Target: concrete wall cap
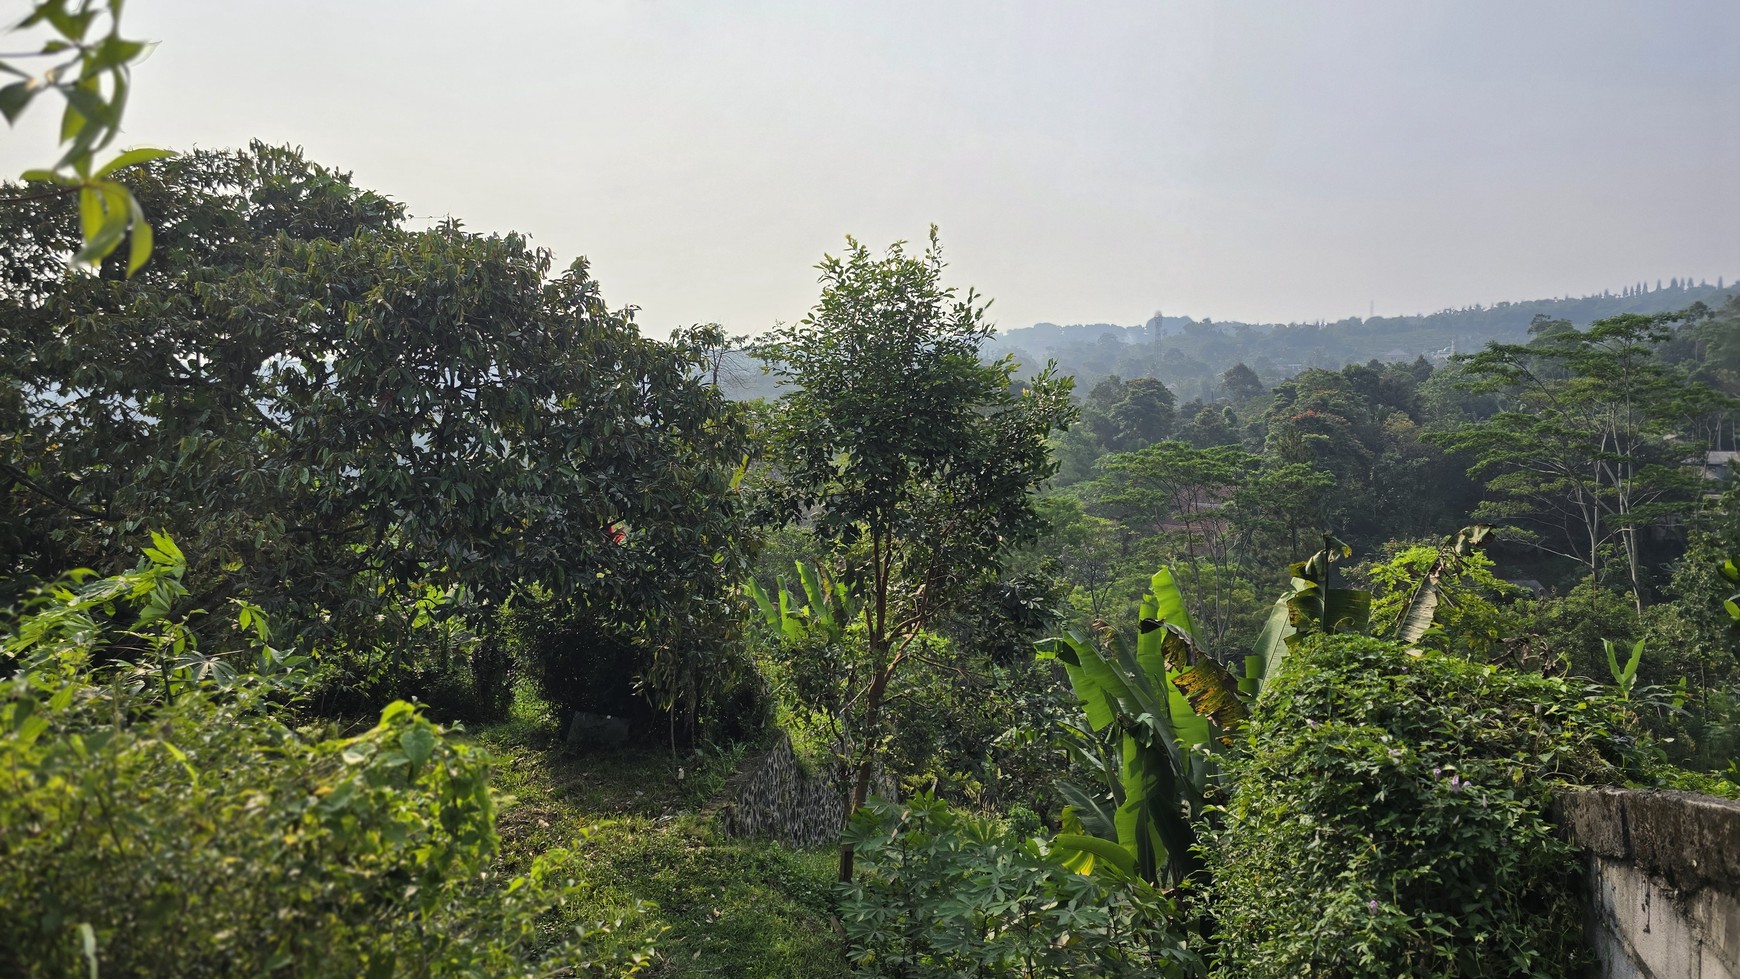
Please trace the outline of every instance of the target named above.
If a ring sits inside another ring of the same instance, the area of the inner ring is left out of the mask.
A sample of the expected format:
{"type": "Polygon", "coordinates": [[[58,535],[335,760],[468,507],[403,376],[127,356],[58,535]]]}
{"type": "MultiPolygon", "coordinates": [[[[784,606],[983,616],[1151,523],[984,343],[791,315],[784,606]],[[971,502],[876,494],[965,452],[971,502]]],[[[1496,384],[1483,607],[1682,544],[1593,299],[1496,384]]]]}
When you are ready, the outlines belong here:
{"type": "Polygon", "coordinates": [[[1711,885],[1729,891],[1740,889],[1740,802],[1680,791],[1607,788],[1565,791],[1557,798],[1556,811],[1572,842],[1600,856],[1627,861],[1690,893],[1711,885]]]}

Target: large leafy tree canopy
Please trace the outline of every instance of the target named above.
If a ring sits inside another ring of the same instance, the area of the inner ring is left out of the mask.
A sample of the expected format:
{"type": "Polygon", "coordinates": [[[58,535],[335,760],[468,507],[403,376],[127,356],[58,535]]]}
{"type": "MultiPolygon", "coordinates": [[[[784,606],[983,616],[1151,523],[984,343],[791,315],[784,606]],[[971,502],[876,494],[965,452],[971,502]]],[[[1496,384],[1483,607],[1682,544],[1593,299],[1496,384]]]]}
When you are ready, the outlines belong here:
{"type": "Polygon", "coordinates": [[[1031,493],[1054,469],[1044,438],[1071,416],[1067,383],[1047,374],[1012,390],[1013,361],[981,363],[979,346],[992,332],[984,303],[970,290],[964,297],[940,282],[943,264],[935,230],[923,256],[908,255],[900,243],[878,256],[850,238],[844,257],[827,257],[819,267],[824,290],[818,305],[803,321],[775,330],[759,351],[792,388],[774,422],[775,501],[785,517],[811,519],[817,534],[834,548],[846,579],[872,599],[866,613],[873,643],[892,641],[935,617],[1039,527],[1031,493]]]}
{"type": "Polygon", "coordinates": [[[403,208],[291,150],[254,144],[247,152],[199,152],[142,170],[134,190],[159,223],[155,260],[129,282],[111,262],[96,275],[65,276],[61,257],[79,244],[63,198],[0,210],[8,273],[1,288],[0,473],[8,528],[0,558],[12,578],[121,562],[143,528],[168,529],[208,574],[191,575],[266,606],[314,638],[376,643],[407,598],[438,594],[490,606],[527,587],[656,611],[722,588],[732,549],[730,475],[742,456],[742,430],[718,392],[700,381],[698,344],[643,339],[627,314],[607,308],[583,261],[553,275],[550,255],[519,236],[475,236],[451,222],[423,232],[405,229],[403,208]]]}

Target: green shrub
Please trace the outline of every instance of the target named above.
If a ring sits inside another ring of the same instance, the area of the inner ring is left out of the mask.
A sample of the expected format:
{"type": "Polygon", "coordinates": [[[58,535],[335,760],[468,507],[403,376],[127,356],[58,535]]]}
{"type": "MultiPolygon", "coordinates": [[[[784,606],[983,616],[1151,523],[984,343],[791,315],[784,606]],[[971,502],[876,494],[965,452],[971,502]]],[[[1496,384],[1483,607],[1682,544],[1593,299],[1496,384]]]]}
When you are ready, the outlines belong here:
{"type": "Polygon", "coordinates": [[[1316,640],[1290,658],[1281,677],[1260,699],[1253,720],[1249,752],[1231,766],[1237,788],[1205,853],[1213,879],[1210,905],[1218,920],[1219,953],[1214,975],[1224,977],[1553,977],[1578,975],[1586,960],[1578,906],[1580,861],[1545,818],[1552,786],[1620,781],[1619,711],[1604,696],[1573,682],[1507,671],[1438,653],[1410,656],[1400,645],[1339,635],[1316,640]]]}
{"type": "Polygon", "coordinates": [[[184,564],[174,547],[161,537],[137,571],[103,580],[85,574],[45,590],[1,636],[0,667],[11,676],[0,690],[0,974],[11,976],[434,976],[540,975],[563,967],[584,975],[633,973],[648,959],[644,943],[619,947],[606,929],[561,929],[557,909],[575,893],[576,861],[562,850],[545,854],[522,876],[509,880],[496,870],[498,844],[485,754],[457,741],[405,703],[389,705],[374,728],[343,738],[324,727],[296,727],[282,703],[294,688],[283,669],[295,660],[269,648],[266,627],[251,608],[239,618],[258,638],[257,648],[229,654],[202,654],[174,608],[184,564]]]}
{"type": "Polygon", "coordinates": [[[997,976],[1044,977],[1180,977],[1200,974],[1200,962],[1174,925],[1179,909],[1169,897],[1142,881],[1078,874],[1044,851],[1036,840],[1018,837],[992,822],[957,812],[930,795],[918,795],[903,807],[873,799],[855,815],[845,838],[855,846],[859,872],[852,883],[839,885],[840,915],[848,938],[850,959],[863,975],[911,977],[997,976]]]}
{"type": "Polygon", "coordinates": [[[725,744],[757,737],[771,721],[771,697],[728,615],[651,615],[633,630],[618,624],[627,612],[591,609],[573,602],[529,601],[510,607],[502,616],[503,637],[519,672],[532,681],[539,695],[555,708],[564,722],[576,711],[623,718],[641,740],[673,738],[684,745],[725,744]]]}

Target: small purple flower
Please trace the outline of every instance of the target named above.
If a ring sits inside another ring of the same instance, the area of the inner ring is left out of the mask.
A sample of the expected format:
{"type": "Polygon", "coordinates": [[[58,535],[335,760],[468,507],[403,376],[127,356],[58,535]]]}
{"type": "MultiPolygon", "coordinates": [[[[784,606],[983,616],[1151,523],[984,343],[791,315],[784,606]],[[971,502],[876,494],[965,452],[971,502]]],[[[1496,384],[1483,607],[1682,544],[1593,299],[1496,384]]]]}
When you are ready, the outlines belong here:
{"type": "Polygon", "coordinates": [[[1442,769],[1438,767],[1433,767],[1431,772],[1434,777],[1437,777],[1441,775],[1442,769]]]}
{"type": "Polygon", "coordinates": [[[1315,720],[1310,718],[1306,718],[1305,722],[1309,728],[1314,728],[1318,726],[1318,722],[1315,720]]]}
{"type": "Polygon", "coordinates": [[[1402,757],[1403,753],[1400,748],[1392,748],[1387,752],[1392,759],[1399,759],[1402,757]]]}
{"type": "Polygon", "coordinates": [[[1454,793],[1460,793],[1463,788],[1463,784],[1457,775],[1453,774],[1450,779],[1449,784],[1450,791],[1454,793]]]}
{"type": "Polygon", "coordinates": [[[1368,902],[1368,911],[1374,913],[1379,910],[1379,903],[1374,899],[1368,902]]]}

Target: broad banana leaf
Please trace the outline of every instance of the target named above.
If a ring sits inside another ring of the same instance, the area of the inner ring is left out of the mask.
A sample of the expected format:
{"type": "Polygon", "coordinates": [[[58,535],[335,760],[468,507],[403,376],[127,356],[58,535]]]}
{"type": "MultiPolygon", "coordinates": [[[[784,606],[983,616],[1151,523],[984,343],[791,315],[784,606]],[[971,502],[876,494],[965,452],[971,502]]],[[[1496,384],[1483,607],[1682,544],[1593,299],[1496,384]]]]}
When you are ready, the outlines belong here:
{"type": "MultiPolygon", "coordinates": [[[[1071,718],[1060,722],[1059,727],[1064,736],[1054,743],[1063,750],[1082,768],[1100,774],[1105,791],[1111,796],[1111,806],[1107,809],[1109,826],[1109,812],[1122,802],[1122,786],[1117,752],[1093,731],[1084,719],[1071,718]]],[[[1109,827],[1104,834],[1109,838],[1115,834],[1109,827]]]]}
{"type": "Polygon", "coordinates": [[[754,602],[758,609],[769,626],[778,628],[780,624],[779,614],[765,590],[752,578],[748,578],[744,586],[746,592],[754,602]]]}
{"type": "Polygon", "coordinates": [[[1196,631],[1188,613],[1184,599],[1173,574],[1168,567],[1161,567],[1151,578],[1150,593],[1144,598],[1153,600],[1150,614],[1149,603],[1145,600],[1143,615],[1180,628],[1195,641],[1196,631]]]}
{"type": "Polygon", "coordinates": [[[781,632],[790,640],[797,641],[802,639],[804,629],[802,621],[797,618],[790,606],[790,598],[782,579],[777,582],[778,592],[777,598],[781,632]]]}
{"type": "Polygon", "coordinates": [[[1183,812],[1188,803],[1193,812],[1200,807],[1200,799],[1191,800],[1189,786],[1175,765],[1175,755],[1169,746],[1154,743],[1169,740],[1169,735],[1151,725],[1125,736],[1123,748],[1125,800],[1115,815],[1119,843],[1134,854],[1138,875],[1152,883],[1160,883],[1162,871],[1168,871],[1172,879],[1180,882],[1201,868],[1193,849],[1197,839],[1183,812]]]}
{"type": "Polygon", "coordinates": [[[1244,670],[1243,675],[1237,681],[1240,694],[1248,701],[1253,701],[1259,692],[1259,685],[1263,670],[1262,657],[1255,655],[1246,655],[1243,664],[1244,670]]]}
{"type": "Polygon", "coordinates": [[[1075,816],[1086,833],[1114,841],[1117,837],[1115,818],[1117,805],[1104,797],[1093,795],[1071,783],[1060,781],[1056,784],[1060,792],[1069,802],[1075,816]]]}
{"type": "Polygon", "coordinates": [[[829,589],[819,571],[801,561],[795,563],[808,604],[808,613],[811,626],[822,628],[831,641],[838,642],[842,637],[847,621],[845,614],[846,603],[843,590],[829,589]]]}
{"type": "Polygon", "coordinates": [[[1260,693],[1276,676],[1290,648],[1288,641],[1297,631],[1291,620],[1290,595],[1284,595],[1276,601],[1257,641],[1254,655],[1259,661],[1260,667],[1255,677],[1260,681],[1255,692],[1260,693]]]}
{"type": "Polygon", "coordinates": [[[1133,854],[1118,843],[1095,836],[1076,834],[1058,834],[1051,842],[1051,851],[1062,857],[1065,865],[1080,874],[1091,874],[1103,869],[1112,872],[1115,877],[1130,878],[1137,876],[1137,866],[1133,854]]]}
{"type": "Polygon", "coordinates": [[[1325,592],[1325,632],[1350,632],[1365,633],[1369,628],[1372,596],[1370,592],[1362,589],[1331,588],[1325,592]]]}
{"type": "Polygon", "coordinates": [[[1398,617],[1394,631],[1395,638],[1414,649],[1433,625],[1440,598],[1439,594],[1440,582],[1445,565],[1441,557],[1415,587],[1413,596],[1398,617]]]}
{"type": "Polygon", "coordinates": [[[1090,725],[1094,731],[1100,731],[1117,719],[1120,704],[1134,700],[1124,679],[1102,656],[1094,639],[1080,630],[1072,630],[1071,635],[1045,641],[1039,645],[1041,658],[1054,658],[1063,663],[1074,693],[1082,703],[1090,725]]]}

